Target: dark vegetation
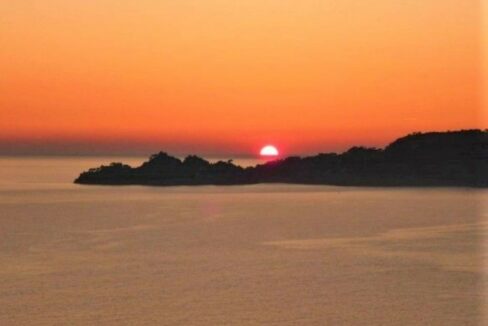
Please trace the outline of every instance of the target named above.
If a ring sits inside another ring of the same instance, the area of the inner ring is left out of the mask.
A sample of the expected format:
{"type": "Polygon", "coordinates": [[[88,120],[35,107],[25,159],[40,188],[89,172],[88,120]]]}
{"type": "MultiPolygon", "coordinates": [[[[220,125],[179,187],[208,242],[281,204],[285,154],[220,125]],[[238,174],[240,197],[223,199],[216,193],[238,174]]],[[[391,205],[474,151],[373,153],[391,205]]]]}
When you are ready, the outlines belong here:
{"type": "Polygon", "coordinates": [[[231,160],[212,163],[193,155],[187,157],[182,161],[163,152],[151,156],[149,160],[136,168],[120,163],[114,163],[84,172],[74,181],[80,184],[133,185],[229,185],[267,183],[319,184],[357,186],[455,186],[488,187],[488,130],[463,130],[445,132],[414,133],[398,139],[383,149],[359,147],[353,147],[342,154],[330,153],[322,153],[314,156],[304,157],[293,156],[253,167],[243,168],[233,164],[231,160]]]}

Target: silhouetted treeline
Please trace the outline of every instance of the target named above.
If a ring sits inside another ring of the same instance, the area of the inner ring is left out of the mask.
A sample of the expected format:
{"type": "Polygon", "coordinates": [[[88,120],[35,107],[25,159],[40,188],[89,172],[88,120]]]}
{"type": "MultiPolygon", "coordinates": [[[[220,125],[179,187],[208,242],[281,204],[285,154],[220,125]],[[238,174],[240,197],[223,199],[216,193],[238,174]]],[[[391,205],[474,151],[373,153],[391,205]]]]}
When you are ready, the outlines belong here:
{"type": "Polygon", "coordinates": [[[162,152],[151,156],[148,161],[135,168],[119,163],[99,167],[82,173],[74,182],[82,184],[106,184],[114,185],[121,184],[158,185],[226,185],[268,183],[288,183],[369,186],[457,186],[488,187],[488,130],[462,130],[445,132],[414,133],[396,140],[383,149],[360,147],[353,147],[342,154],[330,153],[322,153],[314,156],[304,157],[293,156],[253,167],[243,168],[232,163],[232,161],[212,163],[193,155],[186,157],[183,161],[162,152]]]}

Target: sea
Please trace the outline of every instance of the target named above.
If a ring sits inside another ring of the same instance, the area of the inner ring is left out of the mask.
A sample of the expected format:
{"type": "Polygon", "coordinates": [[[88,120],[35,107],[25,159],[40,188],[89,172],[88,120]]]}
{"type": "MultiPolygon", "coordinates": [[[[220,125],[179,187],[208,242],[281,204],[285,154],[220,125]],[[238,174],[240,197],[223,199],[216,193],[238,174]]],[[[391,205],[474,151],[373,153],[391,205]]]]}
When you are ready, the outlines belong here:
{"type": "MultiPolygon", "coordinates": [[[[349,187],[272,184],[236,186],[109,186],[77,185],[72,182],[83,170],[116,161],[136,166],[145,160],[140,157],[0,157],[0,325],[487,325],[487,275],[488,191],[483,189],[457,188],[401,188],[349,187]]],[[[260,161],[236,161],[237,165],[253,165],[260,161]]]]}

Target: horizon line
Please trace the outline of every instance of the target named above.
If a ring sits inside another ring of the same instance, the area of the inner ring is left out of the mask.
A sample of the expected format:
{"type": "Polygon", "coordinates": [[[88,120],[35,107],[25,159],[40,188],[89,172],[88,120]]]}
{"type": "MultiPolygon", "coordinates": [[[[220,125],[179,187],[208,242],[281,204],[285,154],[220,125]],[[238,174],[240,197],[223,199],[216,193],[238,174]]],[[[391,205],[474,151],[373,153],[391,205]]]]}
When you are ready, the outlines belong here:
{"type": "MultiPolygon", "coordinates": [[[[134,144],[129,145],[125,150],[121,148],[123,144],[119,143],[106,143],[102,142],[95,145],[91,142],[51,142],[49,141],[44,143],[46,147],[42,147],[43,141],[39,139],[34,139],[19,143],[11,142],[2,143],[0,138],[0,157],[100,157],[149,157],[156,153],[165,152],[173,156],[183,158],[190,155],[196,155],[204,158],[215,159],[260,159],[259,149],[238,152],[226,151],[227,146],[223,146],[221,152],[217,151],[208,145],[204,146],[187,143],[179,144],[183,148],[193,148],[185,151],[176,149],[177,144],[140,144],[142,148],[138,149],[134,144]],[[200,152],[197,147],[203,147],[200,152]]],[[[477,131],[488,132],[488,128],[462,128],[460,129],[434,130],[424,131],[414,131],[402,134],[384,142],[380,145],[366,142],[353,144],[330,144],[324,143],[324,148],[319,149],[319,144],[305,145],[303,151],[292,150],[288,151],[279,146],[281,153],[280,158],[294,156],[301,156],[314,155],[324,153],[343,153],[354,147],[361,147],[383,149],[396,140],[411,135],[419,134],[460,132],[467,131],[477,131]]]]}

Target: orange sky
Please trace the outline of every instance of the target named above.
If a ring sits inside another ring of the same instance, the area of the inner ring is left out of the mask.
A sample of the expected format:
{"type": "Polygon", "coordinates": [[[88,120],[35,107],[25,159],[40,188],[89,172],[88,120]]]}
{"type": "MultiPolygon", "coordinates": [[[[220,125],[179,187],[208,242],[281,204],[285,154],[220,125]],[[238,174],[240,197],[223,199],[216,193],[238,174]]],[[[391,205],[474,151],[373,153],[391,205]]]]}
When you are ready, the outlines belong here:
{"type": "Polygon", "coordinates": [[[254,154],[263,143],[274,143],[288,154],[342,150],[353,144],[382,145],[408,132],[485,127],[481,118],[482,37],[480,0],[433,0],[411,1],[374,0],[244,0],[240,1],[220,0],[137,0],[70,0],[0,0],[0,153],[92,153],[105,152],[148,153],[160,148],[174,152],[223,155],[254,154]]]}

